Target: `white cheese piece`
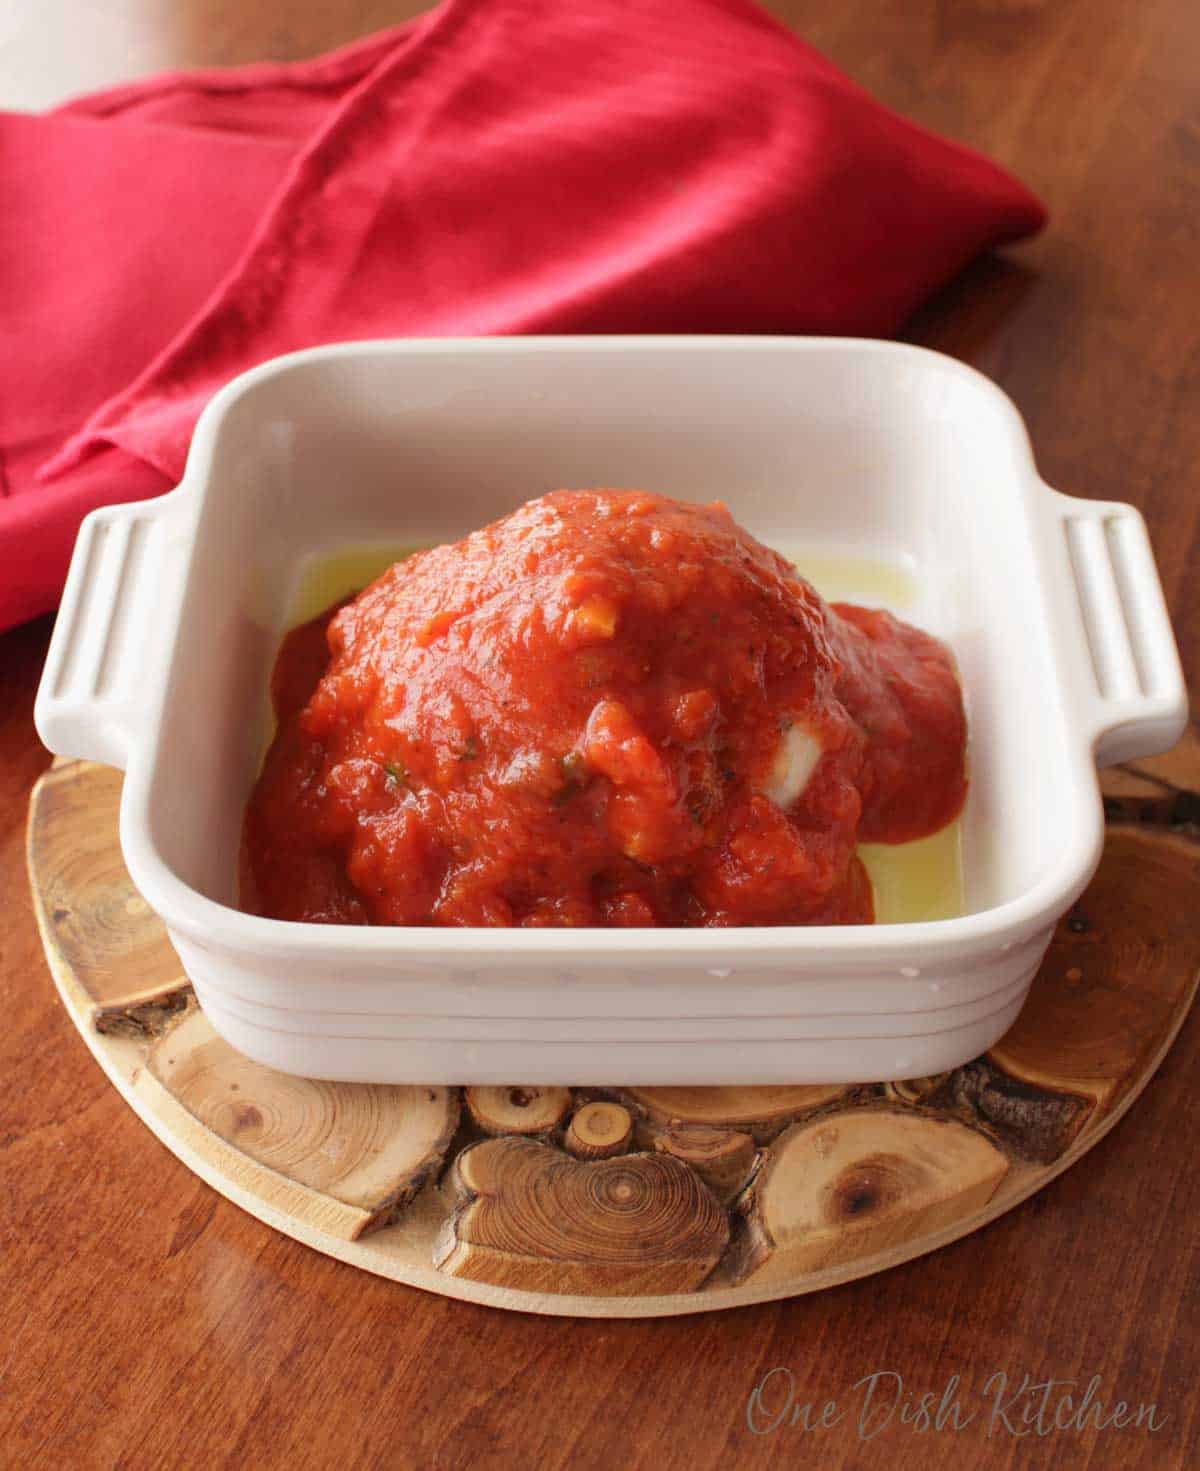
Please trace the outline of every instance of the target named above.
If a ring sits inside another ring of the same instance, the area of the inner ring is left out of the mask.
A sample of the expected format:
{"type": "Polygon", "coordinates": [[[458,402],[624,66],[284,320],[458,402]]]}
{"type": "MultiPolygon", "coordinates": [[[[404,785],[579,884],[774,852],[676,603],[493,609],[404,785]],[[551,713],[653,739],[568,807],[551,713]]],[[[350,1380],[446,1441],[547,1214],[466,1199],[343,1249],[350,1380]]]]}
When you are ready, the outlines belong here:
{"type": "Polygon", "coordinates": [[[786,810],[802,795],[823,753],[823,747],[806,726],[795,724],[785,731],[780,741],[773,764],[762,792],[780,808],[786,810]]]}

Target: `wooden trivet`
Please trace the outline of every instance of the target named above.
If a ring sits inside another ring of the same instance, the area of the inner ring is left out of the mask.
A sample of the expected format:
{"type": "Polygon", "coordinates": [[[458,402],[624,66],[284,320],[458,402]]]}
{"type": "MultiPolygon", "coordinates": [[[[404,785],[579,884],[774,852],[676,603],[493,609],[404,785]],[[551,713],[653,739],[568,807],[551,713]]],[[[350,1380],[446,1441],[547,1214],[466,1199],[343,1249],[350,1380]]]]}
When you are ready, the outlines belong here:
{"type": "Polygon", "coordinates": [[[722,1308],[816,1290],[895,1265],[974,1231],[1037,1190],[1088,1151],[1128,1109],[1173,1041],[1196,991],[1200,953],[1200,744],[1194,734],[1169,757],[1106,775],[1109,832],[1102,866],[1091,887],[1063,922],[1018,1022],[992,1052],[949,1074],[894,1085],[597,1089],[397,1087],[318,1082],[279,1074],[241,1057],[215,1034],[196,1004],[161,925],[128,880],[117,841],[120,774],[85,762],[58,764],[38,782],[31,799],[27,854],[35,909],[51,971],[69,1015],[116,1088],[160,1139],[209,1184],[270,1225],[338,1259],[426,1290],[509,1308],[572,1316],[657,1316],[722,1308]]]}

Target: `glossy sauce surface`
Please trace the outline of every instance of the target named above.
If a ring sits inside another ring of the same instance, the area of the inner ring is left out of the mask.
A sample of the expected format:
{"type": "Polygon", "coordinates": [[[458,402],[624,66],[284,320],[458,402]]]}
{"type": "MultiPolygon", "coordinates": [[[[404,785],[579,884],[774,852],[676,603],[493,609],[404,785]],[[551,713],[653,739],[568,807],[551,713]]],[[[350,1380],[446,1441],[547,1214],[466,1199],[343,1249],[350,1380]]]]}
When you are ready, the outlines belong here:
{"type": "MultiPolygon", "coordinates": [[[[951,660],[940,644],[884,613],[827,605],[790,565],[737,527],[723,507],[698,507],[636,492],[564,492],[535,502],[460,543],[415,555],[391,570],[330,620],[320,617],[288,636],[275,673],[274,695],[279,727],[246,818],[252,906],[275,917],[392,924],[689,925],[867,922],[874,912],[858,839],[895,843],[945,829],[962,805],[965,723],[951,660]]],[[[348,557],[329,562],[306,596],[322,600],[354,571],[348,557]]]]}

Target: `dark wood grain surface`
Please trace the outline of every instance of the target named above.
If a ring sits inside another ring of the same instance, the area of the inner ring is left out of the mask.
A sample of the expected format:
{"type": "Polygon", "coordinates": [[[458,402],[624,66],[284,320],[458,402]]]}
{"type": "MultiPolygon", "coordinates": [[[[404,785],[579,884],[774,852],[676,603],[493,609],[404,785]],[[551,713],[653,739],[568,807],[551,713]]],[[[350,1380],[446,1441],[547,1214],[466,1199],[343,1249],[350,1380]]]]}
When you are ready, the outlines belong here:
{"type": "MultiPolygon", "coordinates": [[[[887,1274],[794,1302],[658,1323],[542,1320],[471,1307],[375,1280],[280,1237],[209,1190],[159,1145],[109,1087],[56,1004],[26,896],[22,849],[28,789],[48,759],[34,735],[30,709],[50,626],[48,619],[0,638],[0,1071],[0,1467],[648,1467],[702,1471],[724,1466],[1182,1468],[1200,1459],[1200,1264],[1197,1260],[1200,1022],[1194,1015],[1132,1114],[1073,1171],[983,1232],[887,1274]],[[1156,1404],[1161,1428],[1037,1432],[1012,1404],[1006,1424],[992,1415],[1000,1372],[1005,1406],[1021,1382],[1099,1378],[1099,1400],[1156,1404]],[[899,1417],[866,1441],[857,1430],[864,1375],[899,1374],[911,1406],[958,1379],[966,1429],[922,1432],[899,1417]],[[833,1430],[750,1433],[748,1395],[775,1367],[793,1374],[797,1403],[836,1400],[845,1417],[833,1430]]],[[[880,97],[921,122],[989,150],[1039,189],[1053,211],[1050,232],[1009,259],[981,263],[923,313],[909,335],[969,360],[1001,382],[1025,413],[1045,478],[1069,493],[1133,501],[1147,514],[1190,680],[1200,682],[1200,601],[1195,592],[1200,491],[1200,5],[1181,0],[779,0],[774,9],[880,97]]],[[[306,55],[412,13],[416,7],[384,0],[327,0],[305,7],[278,0],[0,0],[0,106],[30,107],[153,68],[306,55]]]]}

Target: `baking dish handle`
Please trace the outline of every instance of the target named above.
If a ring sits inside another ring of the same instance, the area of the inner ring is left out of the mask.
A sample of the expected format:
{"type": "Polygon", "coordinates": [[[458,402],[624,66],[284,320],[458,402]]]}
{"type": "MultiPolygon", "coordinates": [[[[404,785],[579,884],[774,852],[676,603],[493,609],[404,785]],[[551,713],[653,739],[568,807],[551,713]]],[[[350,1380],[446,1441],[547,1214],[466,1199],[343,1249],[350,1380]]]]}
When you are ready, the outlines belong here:
{"type": "Polygon", "coordinates": [[[1082,500],[1053,492],[1059,555],[1065,564],[1063,619],[1076,632],[1063,673],[1078,696],[1098,766],[1107,766],[1167,750],[1182,736],[1188,717],[1187,695],[1175,640],[1144,520],[1137,510],[1128,504],[1082,500]]]}
{"type": "Polygon", "coordinates": [[[177,519],[178,496],[173,494],[153,500],[105,507],[90,513],[80,527],[35,704],[35,725],[42,741],[55,754],[92,760],[125,769],[132,738],[141,723],[149,693],[156,684],[153,653],[165,625],[165,603],[178,586],[177,567],[182,539],[171,534],[177,519]]]}

